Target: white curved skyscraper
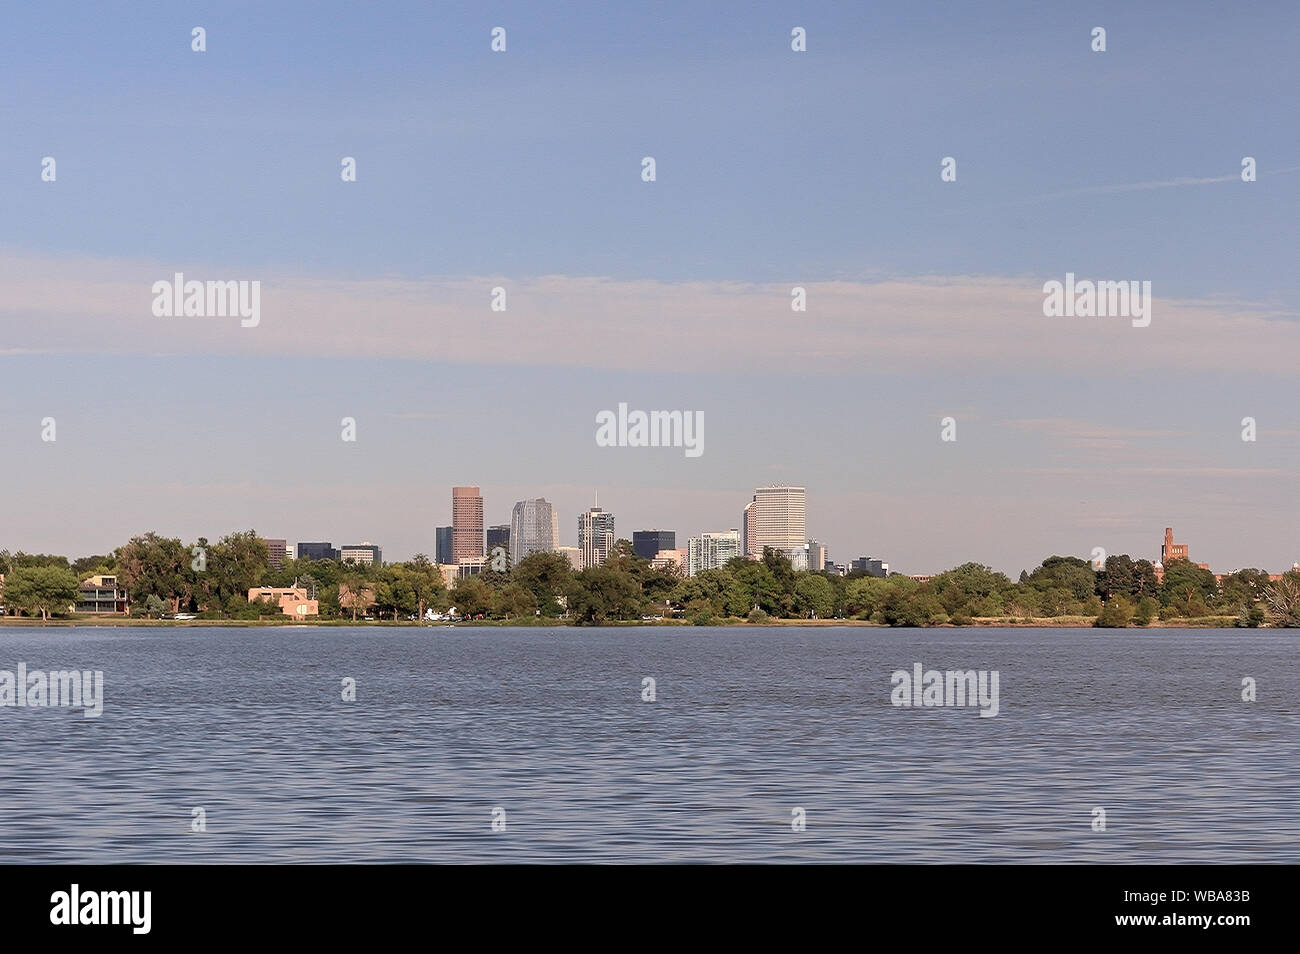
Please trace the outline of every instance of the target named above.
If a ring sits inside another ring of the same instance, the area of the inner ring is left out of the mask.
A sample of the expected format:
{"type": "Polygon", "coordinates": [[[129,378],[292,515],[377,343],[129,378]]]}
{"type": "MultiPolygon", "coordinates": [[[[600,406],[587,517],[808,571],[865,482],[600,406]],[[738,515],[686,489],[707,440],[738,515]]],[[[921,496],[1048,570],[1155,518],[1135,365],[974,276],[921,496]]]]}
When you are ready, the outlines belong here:
{"type": "Polygon", "coordinates": [[[541,497],[517,502],[512,511],[510,542],[511,565],[515,566],[530,554],[540,552],[554,552],[558,546],[558,518],[551,503],[541,497]]]}

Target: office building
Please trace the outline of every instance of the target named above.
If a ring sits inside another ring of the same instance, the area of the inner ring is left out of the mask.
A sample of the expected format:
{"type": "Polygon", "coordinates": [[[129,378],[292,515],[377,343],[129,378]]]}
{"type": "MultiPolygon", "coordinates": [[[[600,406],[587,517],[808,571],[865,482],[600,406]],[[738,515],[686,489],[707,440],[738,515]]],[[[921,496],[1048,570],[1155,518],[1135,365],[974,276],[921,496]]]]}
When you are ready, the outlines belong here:
{"type": "Polygon", "coordinates": [[[745,522],[744,529],[747,555],[761,557],[764,548],[771,547],[789,556],[794,550],[803,551],[806,541],[806,492],[804,487],[777,485],[756,488],[751,505],[745,508],[745,522]]]}
{"type": "Polygon", "coordinates": [[[752,516],[755,505],[754,499],[745,505],[742,517],[742,542],[745,556],[757,559],[762,554],[756,549],[755,534],[755,525],[752,520],[752,516]]]}
{"type": "Polygon", "coordinates": [[[456,565],[456,579],[465,579],[472,576],[478,576],[487,570],[490,564],[487,558],[482,558],[475,560],[470,560],[462,561],[456,565]]]}
{"type": "Polygon", "coordinates": [[[338,561],[340,557],[340,552],[332,546],[331,542],[298,542],[297,547],[297,559],[302,560],[327,560],[338,561]]]}
{"type": "Polygon", "coordinates": [[[602,566],[612,551],[615,540],[614,533],[614,515],[596,506],[580,515],[578,523],[578,546],[582,553],[584,567],[602,566]]]}
{"type": "Polygon", "coordinates": [[[510,553],[512,566],[517,565],[528,556],[534,553],[556,551],[558,544],[558,516],[552,504],[541,497],[517,502],[513,508],[509,535],[515,546],[510,553]]]}
{"type": "Polygon", "coordinates": [[[359,565],[363,564],[370,565],[382,565],[381,548],[367,541],[360,544],[352,545],[345,545],[340,548],[340,559],[344,562],[352,561],[359,565]]]}
{"type": "Polygon", "coordinates": [[[490,557],[495,547],[501,547],[508,557],[511,551],[511,525],[495,525],[487,528],[486,533],[486,547],[485,554],[490,557]]]}
{"type": "Polygon", "coordinates": [[[821,572],[827,568],[828,556],[827,546],[815,540],[809,540],[806,545],[807,555],[807,570],[815,572],[821,572]]]}
{"type": "Polygon", "coordinates": [[[284,539],[271,539],[263,538],[268,550],[268,562],[274,569],[279,570],[288,554],[287,541],[284,539]]]}
{"type": "Polygon", "coordinates": [[[646,560],[654,560],[661,550],[676,550],[675,531],[655,530],[634,531],[632,541],[634,553],[646,560]]]}
{"type": "Polygon", "coordinates": [[[567,558],[573,571],[580,571],[584,568],[583,557],[583,552],[579,547],[560,546],[555,548],[556,553],[567,558]]]}
{"type": "Polygon", "coordinates": [[[452,508],[453,534],[452,563],[482,559],[485,555],[484,542],[483,500],[477,486],[452,487],[452,508]]]}
{"type": "Polygon", "coordinates": [[[860,557],[851,561],[849,572],[863,572],[876,577],[885,577],[889,575],[889,565],[878,559],[866,557],[860,557]]]}
{"type": "Polygon", "coordinates": [[[453,529],[450,525],[445,527],[437,527],[435,531],[435,562],[440,565],[450,565],[454,563],[453,556],[453,529]]]}
{"type": "Polygon", "coordinates": [[[741,531],[735,529],[722,532],[706,532],[688,539],[688,575],[692,577],[705,570],[722,568],[732,559],[743,555],[741,531]]]}

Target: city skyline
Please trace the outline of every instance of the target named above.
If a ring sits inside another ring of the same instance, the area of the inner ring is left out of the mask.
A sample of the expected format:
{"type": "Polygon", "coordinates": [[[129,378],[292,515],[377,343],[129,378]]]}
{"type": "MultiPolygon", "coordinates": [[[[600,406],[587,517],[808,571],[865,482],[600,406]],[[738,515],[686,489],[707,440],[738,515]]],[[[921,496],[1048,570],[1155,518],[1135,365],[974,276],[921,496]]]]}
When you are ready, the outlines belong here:
{"type": "MultiPolygon", "coordinates": [[[[813,534],[807,535],[808,560],[812,559],[811,550],[820,548],[825,570],[865,570],[877,575],[888,573],[927,577],[969,562],[983,564],[1014,579],[1020,571],[1031,571],[1049,556],[1069,556],[1092,560],[1100,549],[1104,555],[1126,555],[1135,560],[1147,560],[1159,569],[1167,559],[1190,559],[1190,544],[1173,542],[1173,528],[1166,526],[1158,542],[1152,545],[1149,540],[1136,547],[1112,549],[1101,547],[1089,551],[1069,552],[1060,548],[1048,551],[1021,567],[997,566],[974,553],[950,563],[922,568],[901,565],[879,548],[861,547],[835,552],[813,534]]],[[[598,538],[592,547],[600,556],[595,565],[602,563],[613,543],[622,540],[635,547],[634,538],[665,535],[686,541],[681,548],[665,548],[683,555],[682,570],[694,576],[696,548],[713,556],[701,558],[700,569],[723,564],[733,555],[745,557],[745,537],[742,529],[682,531],[651,526],[623,533],[613,531],[614,513],[594,505],[579,512],[576,537],[581,543],[585,521],[595,518],[592,524],[598,538]],[[731,543],[725,543],[727,536],[734,538],[731,543]]],[[[288,540],[287,556],[345,562],[350,556],[360,562],[392,563],[405,562],[422,553],[434,563],[449,565],[438,558],[437,536],[452,527],[434,526],[432,536],[435,546],[384,560],[381,545],[370,543],[333,545],[330,541],[323,542],[271,537],[254,527],[268,544],[273,562],[288,540]],[[370,551],[361,556],[356,551],[370,551]]],[[[555,546],[530,548],[529,552],[553,552],[569,556],[572,563],[575,552],[579,557],[579,565],[588,559],[587,548],[567,543],[559,533],[560,510],[542,497],[520,500],[512,508],[512,523],[492,526],[492,530],[504,530],[511,537],[509,566],[515,566],[521,558],[514,554],[512,529],[521,504],[546,504],[547,521],[554,529],[555,546]]],[[[1198,545],[1194,563],[1218,576],[1252,568],[1275,575],[1300,566],[1300,549],[1291,561],[1274,565],[1258,561],[1236,564],[1211,559],[1207,562],[1200,560],[1205,548],[1198,545]]],[[[126,540],[107,548],[65,551],[61,552],[54,548],[36,549],[6,546],[0,540],[0,548],[11,552],[58,554],[73,560],[97,554],[109,554],[126,540]]],[[[131,532],[133,537],[153,530],[163,536],[174,536],[187,543],[206,537],[212,542],[239,529],[234,527],[191,536],[167,533],[154,528],[131,532]]],[[[793,560],[796,569],[819,568],[802,565],[789,548],[773,547],[793,560]]],[[[485,549],[483,554],[456,562],[482,564],[491,554],[485,549]]],[[[792,485],[775,485],[758,490],[806,490],[792,485]]],[[[481,509],[486,513],[485,498],[476,498],[481,509]]],[[[461,487],[455,489],[479,491],[480,487],[461,487]]],[[[751,500],[743,509],[745,516],[755,499],[751,500]]]]}
{"type": "Polygon", "coordinates": [[[1294,268],[1294,224],[1300,204],[1300,141],[1280,90],[1298,85],[1290,43],[1300,11],[1280,5],[1232,11],[1199,2],[1139,9],[1106,1],[1080,12],[1036,6],[808,10],[806,54],[790,51],[791,9],[777,2],[721,3],[691,12],[689,29],[646,10],[501,4],[511,49],[492,54],[480,13],[398,1],[380,8],[331,5],[328,26],[304,36],[293,9],[205,10],[210,49],[198,55],[174,15],[129,20],[89,8],[69,35],[56,8],[17,8],[5,37],[6,64],[42,95],[9,102],[0,195],[10,228],[1,249],[0,440],[7,462],[0,518],[8,548],[99,551],[143,528],[190,538],[243,526],[286,537],[380,540],[394,556],[436,550],[429,528],[449,521],[431,491],[475,476],[490,501],[546,497],[561,511],[564,537],[598,485],[626,527],[673,524],[682,537],[735,526],[747,486],[798,477],[817,494],[812,534],[837,558],[860,548],[921,573],[972,557],[1014,572],[1053,552],[1148,552],[1149,527],[1179,526],[1218,565],[1287,567],[1296,559],[1300,509],[1290,503],[1300,450],[1292,381],[1300,340],[1300,272],[1294,268]],[[1043,284],[1067,278],[1152,282],[1151,324],[1044,317],[1043,284]],[[696,459],[675,448],[597,446],[596,415],[619,405],[707,416],[707,442],[696,459]],[[197,281],[260,281],[260,321],[156,317],[150,289],[180,272],[197,281]],[[1109,50],[1089,49],[1094,19],[1109,28],[1109,50]],[[264,429],[283,420],[290,437],[267,442],[264,429]],[[357,181],[340,180],[343,157],[356,159],[357,181]],[[57,181],[42,181],[42,158],[57,159],[57,181]],[[641,179],[644,157],[657,159],[656,180],[641,179]],[[1242,180],[1244,157],[1258,163],[1255,181],[1242,180]],[[247,148],[264,131],[276,148],[247,148]]]}

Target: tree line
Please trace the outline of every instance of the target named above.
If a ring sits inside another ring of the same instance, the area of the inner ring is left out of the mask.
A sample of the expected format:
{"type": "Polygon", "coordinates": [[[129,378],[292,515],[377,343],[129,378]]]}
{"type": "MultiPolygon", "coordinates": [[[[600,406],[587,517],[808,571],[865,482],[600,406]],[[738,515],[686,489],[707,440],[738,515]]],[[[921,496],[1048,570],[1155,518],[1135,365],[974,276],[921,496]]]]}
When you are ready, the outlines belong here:
{"type": "Polygon", "coordinates": [[[970,625],[977,619],[1023,620],[1072,618],[1110,627],[1145,626],[1156,620],[1197,619],[1220,625],[1300,627],[1300,571],[1292,570],[1276,582],[1257,569],[1240,570],[1217,581],[1211,572],[1184,560],[1170,561],[1160,582],[1151,561],[1109,556],[1100,570],[1077,556],[1051,556],[1016,580],[979,563],[966,563],[921,582],[897,573],[886,577],[795,570],[786,556],[768,549],[759,561],[742,558],[686,578],[677,567],[654,567],[620,539],[604,565],[575,572],[566,558],[554,553],[534,553],[512,568],[465,577],[448,589],[438,568],[422,553],[405,562],[375,565],[286,558],[274,568],[265,541],[251,530],[189,544],[151,532],[133,538],[112,553],[78,558],[0,551],[0,573],[6,577],[0,600],[8,613],[61,617],[76,602],[78,582],[96,574],[115,575],[131,601],[132,615],[153,617],[184,612],[211,619],[251,620],[281,614],[277,604],[247,599],[252,588],[301,586],[319,603],[321,619],[377,617],[396,620],[454,609],[459,617],[508,620],[560,620],[593,625],[627,620],[681,618],[701,626],[740,620],[758,623],[771,619],[856,619],[894,626],[970,625]]]}

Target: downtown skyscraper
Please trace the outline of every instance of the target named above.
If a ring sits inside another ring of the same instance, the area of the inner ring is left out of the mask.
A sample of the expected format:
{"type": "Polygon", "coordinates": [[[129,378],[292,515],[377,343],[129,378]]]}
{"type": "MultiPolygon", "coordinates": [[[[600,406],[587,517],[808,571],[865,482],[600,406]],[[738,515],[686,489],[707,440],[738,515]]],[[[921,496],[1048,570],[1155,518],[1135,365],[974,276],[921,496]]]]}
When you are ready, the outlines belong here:
{"type": "Polygon", "coordinates": [[[461,486],[452,488],[452,525],[453,529],[452,556],[454,562],[481,560],[484,556],[484,521],[483,500],[478,486],[461,486]]]}
{"type": "Polygon", "coordinates": [[[771,547],[791,559],[797,569],[805,569],[807,564],[806,489],[799,486],[773,485],[756,488],[752,501],[744,508],[742,540],[747,556],[760,557],[765,547],[771,547]]]}
{"type": "Polygon", "coordinates": [[[579,516],[578,527],[578,547],[582,550],[584,568],[602,565],[608,558],[614,546],[614,514],[602,510],[597,505],[579,516]]]}
{"type": "Polygon", "coordinates": [[[510,529],[510,549],[511,565],[515,566],[530,554],[540,552],[554,552],[559,545],[558,517],[552,504],[541,497],[517,502],[513,508],[510,529]]]}

